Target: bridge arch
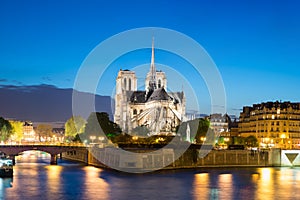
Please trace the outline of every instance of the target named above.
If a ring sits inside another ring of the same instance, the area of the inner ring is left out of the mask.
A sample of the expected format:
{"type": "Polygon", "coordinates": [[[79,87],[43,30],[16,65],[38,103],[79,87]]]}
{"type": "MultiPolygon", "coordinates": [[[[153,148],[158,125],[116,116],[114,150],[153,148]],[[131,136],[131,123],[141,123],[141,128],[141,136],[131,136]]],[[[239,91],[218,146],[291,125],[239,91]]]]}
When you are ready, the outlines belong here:
{"type": "Polygon", "coordinates": [[[33,150],[35,150],[45,152],[51,155],[50,165],[51,164],[57,164],[57,155],[63,153],[63,152],[72,151],[81,148],[86,148],[82,146],[60,145],[0,145],[0,151],[11,157],[13,160],[14,163],[15,161],[15,156],[19,155],[22,152],[33,150]]]}

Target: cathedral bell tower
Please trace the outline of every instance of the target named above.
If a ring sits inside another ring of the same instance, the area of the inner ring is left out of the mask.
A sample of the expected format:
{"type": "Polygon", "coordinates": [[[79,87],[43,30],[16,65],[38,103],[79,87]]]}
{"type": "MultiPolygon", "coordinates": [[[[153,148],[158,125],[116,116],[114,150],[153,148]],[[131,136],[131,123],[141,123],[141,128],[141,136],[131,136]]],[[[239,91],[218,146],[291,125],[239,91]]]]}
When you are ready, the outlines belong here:
{"type": "Polygon", "coordinates": [[[120,125],[120,128],[124,131],[128,130],[128,126],[127,122],[129,118],[128,114],[129,106],[128,102],[129,94],[134,91],[137,91],[137,79],[134,71],[126,70],[120,70],[117,77],[116,82],[115,106],[114,122],[120,125]]]}

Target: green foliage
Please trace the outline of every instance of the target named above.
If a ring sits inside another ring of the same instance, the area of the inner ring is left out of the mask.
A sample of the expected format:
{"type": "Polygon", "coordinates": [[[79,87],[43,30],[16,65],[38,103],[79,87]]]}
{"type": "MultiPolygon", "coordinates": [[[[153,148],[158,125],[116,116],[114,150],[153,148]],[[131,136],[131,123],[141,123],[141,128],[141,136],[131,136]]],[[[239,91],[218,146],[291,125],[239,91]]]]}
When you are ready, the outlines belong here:
{"type": "Polygon", "coordinates": [[[12,127],[12,132],[11,139],[15,141],[21,141],[23,137],[23,125],[24,123],[20,121],[9,121],[12,127]]]}
{"type": "Polygon", "coordinates": [[[258,145],[258,141],[256,137],[252,135],[249,136],[244,139],[244,144],[249,147],[257,147],[258,145]]]}
{"type": "Polygon", "coordinates": [[[73,137],[73,142],[82,142],[82,141],[79,134],[76,134],[74,138],[73,137]]]}
{"type": "Polygon", "coordinates": [[[91,113],[87,120],[87,124],[86,125],[84,135],[83,133],[80,137],[83,139],[85,139],[90,140],[90,136],[94,136],[97,138],[104,135],[105,133],[106,137],[108,135],[111,137],[113,137],[121,133],[121,130],[119,126],[115,123],[109,120],[109,116],[107,113],[101,112],[102,113],[96,112],[92,112],[94,113],[91,113]]]}
{"type": "Polygon", "coordinates": [[[210,122],[208,120],[200,118],[201,119],[196,119],[185,122],[184,122],[179,126],[177,128],[177,133],[178,133],[182,136],[186,137],[187,124],[189,124],[190,128],[190,133],[192,139],[193,137],[196,141],[198,143],[203,142],[199,139],[202,137],[206,137],[206,135],[208,132],[210,126],[210,122]]]}
{"type": "Polygon", "coordinates": [[[206,137],[205,144],[210,145],[215,145],[216,135],[212,129],[210,127],[207,132],[206,137]]]}
{"type": "Polygon", "coordinates": [[[116,144],[118,145],[129,146],[134,144],[136,145],[137,144],[141,147],[145,147],[154,148],[155,146],[161,148],[161,146],[162,146],[166,145],[172,141],[173,144],[176,145],[180,143],[181,142],[179,137],[171,136],[155,135],[148,137],[139,137],[135,139],[133,138],[135,137],[128,134],[124,133],[126,134],[121,134],[117,135],[113,138],[111,138],[111,141],[116,144]]]}
{"type": "Polygon", "coordinates": [[[238,144],[243,145],[245,144],[245,138],[243,137],[238,137],[234,138],[234,144],[238,144]]]}
{"type": "Polygon", "coordinates": [[[132,141],[132,136],[129,136],[131,135],[124,133],[126,134],[119,134],[114,137],[111,138],[112,142],[117,144],[124,143],[131,143],[132,141]]]}
{"type": "Polygon", "coordinates": [[[68,137],[75,138],[77,134],[80,134],[84,132],[85,130],[86,120],[80,116],[72,116],[65,124],[65,136],[68,137]]]}
{"type": "Polygon", "coordinates": [[[12,129],[13,129],[9,121],[4,119],[3,117],[0,117],[0,137],[1,141],[7,141],[12,133],[12,129]]]}

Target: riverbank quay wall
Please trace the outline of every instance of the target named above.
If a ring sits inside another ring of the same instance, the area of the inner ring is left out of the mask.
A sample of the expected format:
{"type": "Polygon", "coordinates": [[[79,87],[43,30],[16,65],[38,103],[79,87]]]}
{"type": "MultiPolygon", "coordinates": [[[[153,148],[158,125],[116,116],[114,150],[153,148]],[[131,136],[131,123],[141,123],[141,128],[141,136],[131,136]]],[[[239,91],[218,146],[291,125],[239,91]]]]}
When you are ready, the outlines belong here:
{"type": "Polygon", "coordinates": [[[88,159],[89,153],[88,148],[84,148],[86,149],[81,149],[68,151],[64,152],[60,155],[62,155],[61,157],[64,159],[68,160],[81,162],[87,164],[89,159],[89,157],[88,159]]]}
{"type": "MultiPolygon", "coordinates": [[[[124,168],[131,168],[151,170],[160,169],[162,168],[167,169],[194,168],[209,167],[236,167],[245,166],[243,167],[252,166],[260,167],[267,166],[281,166],[282,154],[281,149],[276,149],[265,151],[233,150],[213,150],[204,153],[198,149],[192,148],[187,149],[177,160],[175,158],[173,149],[163,149],[159,153],[152,149],[126,149],[132,153],[128,154],[122,152],[120,155],[118,148],[107,148],[89,147],[91,148],[70,151],[62,153],[62,158],[82,162],[94,166],[104,168],[113,168],[117,169],[124,168]],[[148,153],[146,155],[142,153],[148,153]]],[[[300,155],[299,157],[299,163],[300,161],[300,155]]]]}

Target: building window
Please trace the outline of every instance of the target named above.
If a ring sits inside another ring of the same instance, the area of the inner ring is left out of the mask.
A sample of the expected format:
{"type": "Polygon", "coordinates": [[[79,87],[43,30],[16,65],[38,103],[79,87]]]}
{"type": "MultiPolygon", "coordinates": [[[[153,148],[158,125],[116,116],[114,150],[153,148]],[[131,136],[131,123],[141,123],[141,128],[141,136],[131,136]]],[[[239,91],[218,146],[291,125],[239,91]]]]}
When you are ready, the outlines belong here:
{"type": "Polygon", "coordinates": [[[159,79],[158,82],[158,88],[161,88],[161,79],[159,79]]]}
{"type": "Polygon", "coordinates": [[[143,109],[141,109],[140,112],[141,114],[143,111],[143,109]]]}
{"type": "Polygon", "coordinates": [[[137,110],[135,108],[133,111],[133,115],[136,115],[137,114],[137,110]]]}
{"type": "Polygon", "coordinates": [[[131,79],[129,77],[129,90],[131,90],[131,79]]]}
{"type": "Polygon", "coordinates": [[[126,91],[127,87],[127,80],[128,79],[124,78],[124,88],[126,91]]]}

